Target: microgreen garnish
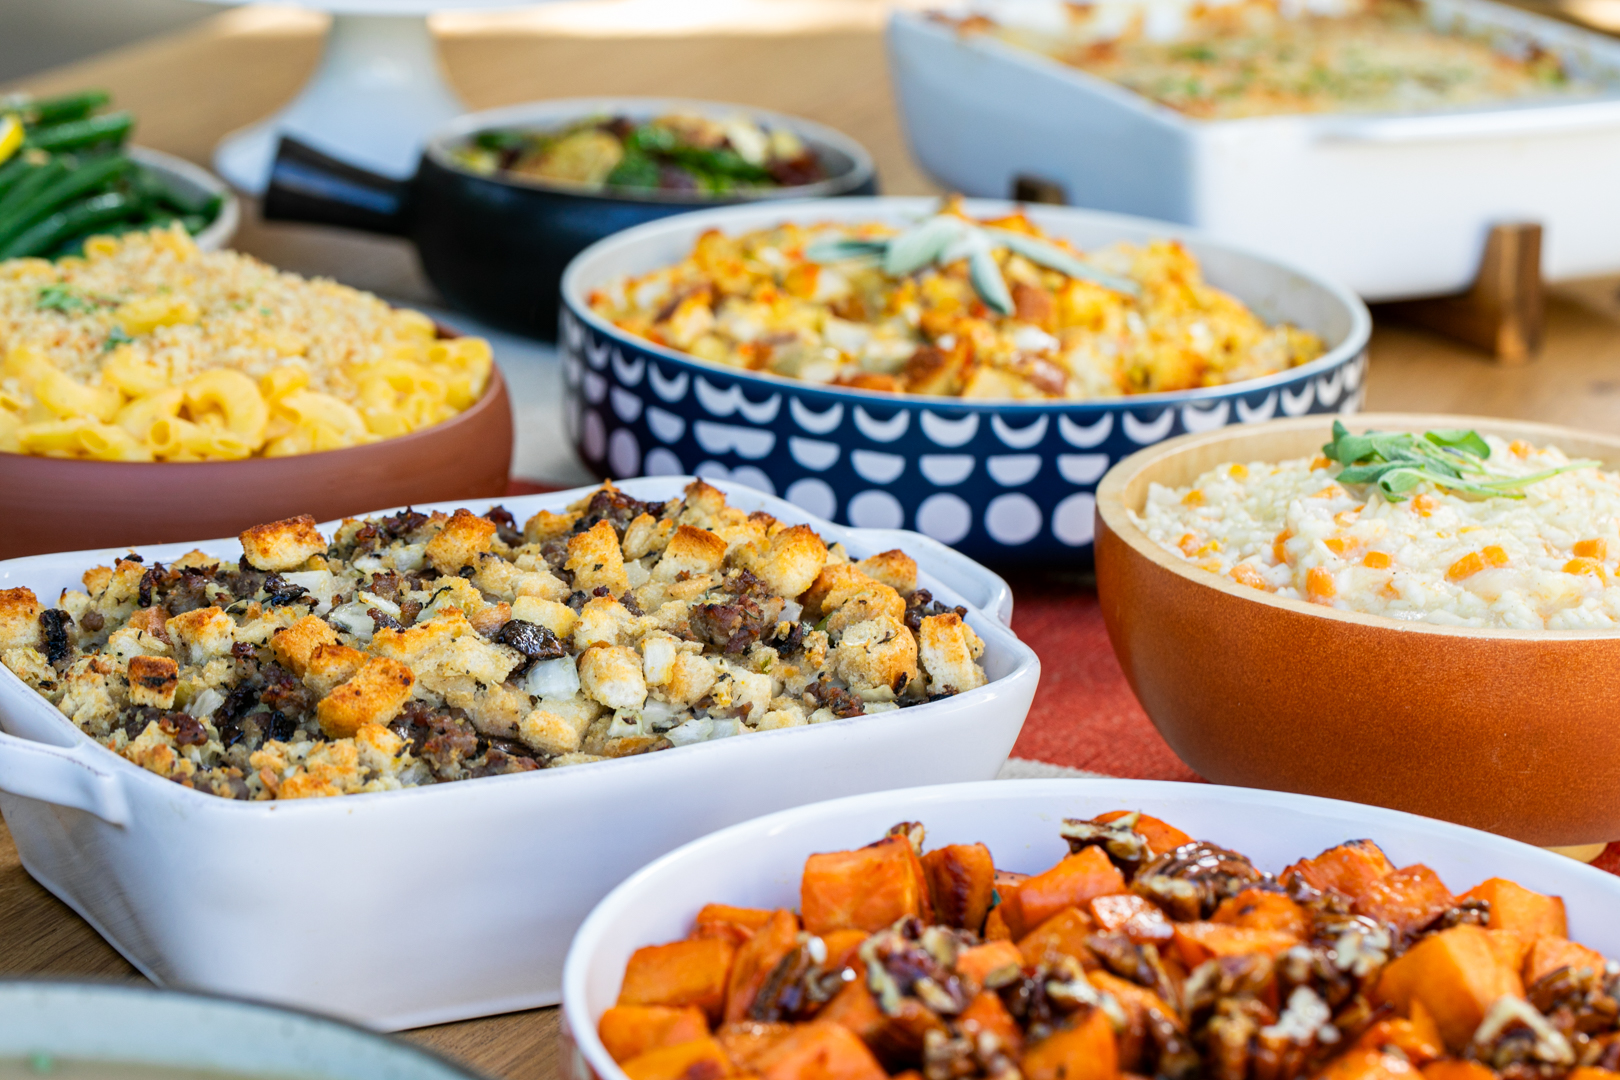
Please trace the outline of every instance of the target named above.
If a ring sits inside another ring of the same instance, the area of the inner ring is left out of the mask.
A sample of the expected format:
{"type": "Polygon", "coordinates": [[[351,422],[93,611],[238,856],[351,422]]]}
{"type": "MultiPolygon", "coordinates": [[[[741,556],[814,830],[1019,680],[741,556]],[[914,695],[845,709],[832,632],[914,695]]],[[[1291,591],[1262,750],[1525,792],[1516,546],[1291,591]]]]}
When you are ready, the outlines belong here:
{"type": "Polygon", "coordinates": [[[94,310],[94,306],[88,301],[74,293],[69,286],[61,283],[52,283],[41,288],[36,301],[36,308],[42,310],[56,310],[68,313],[80,313],[94,310]]]}
{"type": "Polygon", "coordinates": [[[1482,497],[1525,498],[1524,488],[1538,481],[1572,470],[1598,466],[1600,462],[1584,460],[1522,476],[1507,475],[1486,465],[1492,449],[1476,431],[1465,429],[1439,429],[1417,434],[1368,431],[1359,435],[1351,434],[1340,421],[1333,422],[1333,440],[1321,449],[1325,457],[1344,466],[1336,479],[1343,484],[1376,484],[1381,492],[1392,501],[1399,501],[1425,481],[1457,493],[1482,497]]]}
{"type": "Polygon", "coordinates": [[[1054,244],[1006,229],[980,226],[955,215],[942,212],[890,238],[827,237],[816,241],[805,248],[805,258],[818,263],[858,260],[881,265],[885,273],[897,277],[911,274],[931,264],[943,267],[961,259],[968,260],[969,280],[985,305],[1003,316],[1015,313],[1013,299],[992,253],[997,249],[1007,249],[1040,266],[1135,297],[1142,291],[1136,282],[1094,267],[1054,244]]]}
{"type": "Polygon", "coordinates": [[[132,343],[135,339],[131,336],[121,327],[115,326],[110,331],[103,345],[103,352],[109,351],[119,346],[132,343]]]}

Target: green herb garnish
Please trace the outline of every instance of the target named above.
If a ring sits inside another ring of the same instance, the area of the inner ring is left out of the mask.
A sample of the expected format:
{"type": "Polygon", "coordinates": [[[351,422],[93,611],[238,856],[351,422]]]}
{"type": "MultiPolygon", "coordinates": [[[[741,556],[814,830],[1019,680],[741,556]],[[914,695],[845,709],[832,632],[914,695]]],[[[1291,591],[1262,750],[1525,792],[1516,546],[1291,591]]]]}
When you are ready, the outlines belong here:
{"type": "Polygon", "coordinates": [[[73,292],[69,286],[59,283],[54,283],[42,287],[36,300],[36,308],[40,310],[56,310],[68,313],[82,313],[94,310],[94,305],[73,292]]]}
{"type": "Polygon", "coordinates": [[[115,326],[109,333],[103,345],[103,352],[110,351],[118,346],[132,343],[135,339],[131,336],[121,327],[115,326]]]}
{"type": "Polygon", "coordinates": [[[1343,484],[1375,484],[1390,501],[1400,501],[1415,488],[1426,482],[1453,492],[1481,497],[1525,498],[1523,489],[1536,482],[1572,470],[1599,466],[1599,461],[1585,460],[1523,476],[1507,475],[1486,465],[1492,449],[1476,431],[1464,429],[1433,430],[1422,434],[1374,432],[1353,435],[1337,419],[1333,425],[1333,440],[1321,449],[1325,457],[1344,466],[1336,479],[1343,484]]]}

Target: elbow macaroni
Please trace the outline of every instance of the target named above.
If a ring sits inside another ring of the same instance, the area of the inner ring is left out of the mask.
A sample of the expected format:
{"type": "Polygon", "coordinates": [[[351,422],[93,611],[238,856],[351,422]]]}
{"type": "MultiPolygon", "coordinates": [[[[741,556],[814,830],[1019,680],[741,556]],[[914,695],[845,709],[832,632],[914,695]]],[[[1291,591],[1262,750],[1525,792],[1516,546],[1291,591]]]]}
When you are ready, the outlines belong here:
{"type": "Polygon", "coordinates": [[[488,387],[493,359],[487,342],[477,337],[438,341],[433,321],[418,312],[395,310],[374,296],[327,281],[302,279],[233,252],[202,253],[181,230],[157,230],[120,237],[96,237],[85,245],[85,258],[54,263],[29,258],[0,263],[0,452],[125,461],[193,461],[301,454],[365,444],[437,425],[471,406],[488,387]]]}

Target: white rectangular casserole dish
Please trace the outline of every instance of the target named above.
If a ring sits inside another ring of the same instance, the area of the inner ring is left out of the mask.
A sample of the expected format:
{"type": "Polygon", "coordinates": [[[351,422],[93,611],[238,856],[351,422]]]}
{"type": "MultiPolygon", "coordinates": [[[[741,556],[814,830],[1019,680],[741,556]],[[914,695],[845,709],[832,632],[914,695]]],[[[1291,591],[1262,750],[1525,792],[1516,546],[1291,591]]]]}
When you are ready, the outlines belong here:
{"type": "Polygon", "coordinates": [[[563,983],[564,1034],[571,1044],[561,1080],[625,1080],[597,1036],[598,1019],[617,999],[628,959],[637,948],[684,938],[704,903],[798,910],[803,862],[812,853],[853,849],[873,842],[899,821],[922,822],[929,847],[984,842],[1000,869],[1037,873],[1070,852],[1058,829],[1064,817],[1089,818],[1114,810],[1141,810],[1200,838],[1248,855],[1258,869],[1275,874],[1294,861],[1351,839],[1370,838],[1381,846],[1396,866],[1424,862],[1457,892],[1497,875],[1565,899],[1570,938],[1612,956],[1620,953],[1620,878],[1518,841],[1398,811],[1309,796],[1215,785],[1111,779],[954,784],[870,794],[790,810],[732,827],[682,847],[638,872],[604,899],[583,923],[569,952],[563,983]]]}
{"type": "MultiPolygon", "coordinates": [[[[732,738],[607,762],[342,798],[243,803],[185,789],[100,747],[7,669],[0,669],[0,804],[26,869],[155,982],[316,1009],[385,1029],[411,1027],[556,1003],[567,940],[594,903],[648,860],[721,826],[833,796],[925,783],[992,778],[1004,762],[1027,714],[1039,675],[1039,659],[1007,629],[1012,594],[1001,577],[915,532],[839,527],[741,485],[718,482],[732,505],[808,524],[858,557],[900,547],[917,559],[921,584],[947,603],[969,605],[968,622],[985,642],[986,687],[896,712],[732,738]]],[[[0,563],[0,588],[29,587],[46,603],[119,550],[50,554],[0,563]]],[[[429,509],[506,507],[521,520],[541,509],[559,511],[592,488],[554,494],[439,504],[429,509]]],[[[690,478],[662,477],[626,481],[620,487],[644,501],[679,497],[690,478]]],[[[235,539],[142,547],[145,557],[167,561],[196,547],[234,559],[241,551],[235,539]]]]}
{"type": "MultiPolygon", "coordinates": [[[[1553,280],[1620,270],[1620,213],[1615,212],[1615,177],[1620,174],[1620,42],[1486,0],[1424,0],[1432,16],[1538,45],[1614,88],[1600,97],[1512,104],[1417,114],[1319,114],[1199,121],[1079,69],[983,35],[965,36],[920,12],[897,10],[887,28],[891,71],[912,154],[938,180],[971,196],[1006,197],[1021,174],[1057,183],[1075,205],[1178,221],[1337,279],[1371,301],[1462,291],[1474,280],[1489,225],[1508,220],[1543,224],[1543,270],[1553,280]]],[[[1029,9],[1028,0],[981,0],[971,10],[995,17],[1029,9]]]]}

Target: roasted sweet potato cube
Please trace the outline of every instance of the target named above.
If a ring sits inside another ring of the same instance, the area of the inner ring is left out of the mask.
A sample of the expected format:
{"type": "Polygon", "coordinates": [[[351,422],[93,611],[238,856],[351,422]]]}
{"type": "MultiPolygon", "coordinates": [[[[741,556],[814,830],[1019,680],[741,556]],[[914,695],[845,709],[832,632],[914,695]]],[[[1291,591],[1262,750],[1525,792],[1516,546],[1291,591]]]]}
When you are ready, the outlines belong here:
{"type": "Polygon", "coordinates": [[[1589,1066],[1576,1068],[1567,1074],[1566,1080],[1620,1080],[1620,1072],[1589,1066]]]}
{"type": "Polygon", "coordinates": [[[966,1034],[976,1036],[980,1032],[986,1032],[995,1036],[1007,1052],[1016,1059],[1023,1051],[1023,1034],[1016,1022],[1003,1004],[998,995],[990,991],[981,991],[957,1018],[957,1026],[966,1034]]]}
{"type": "Polygon", "coordinates": [[[1087,937],[1097,930],[1091,917],[1076,907],[1070,907],[1047,919],[1018,942],[1018,949],[1026,966],[1036,966],[1049,955],[1067,955],[1079,960],[1088,968],[1098,966],[1098,961],[1085,942],[1087,937]]]}
{"type": "Polygon", "coordinates": [[[790,910],[779,910],[738,949],[730,971],[723,1018],[728,1023],[750,1019],[750,1010],[758,993],[779,962],[797,947],[798,919],[790,910]]]}
{"type": "Polygon", "coordinates": [[[1023,953],[1012,942],[1004,940],[994,940],[962,951],[957,955],[956,970],[959,975],[970,980],[977,986],[984,986],[990,975],[1009,969],[1021,969],[1024,963],[1023,953]]]}
{"type": "Polygon", "coordinates": [[[1368,886],[1396,869],[1374,841],[1362,839],[1350,841],[1329,849],[1312,859],[1301,861],[1285,869],[1278,879],[1285,881],[1295,873],[1314,888],[1324,891],[1333,890],[1355,902],[1367,894],[1368,886]]]}
{"type": "Polygon", "coordinates": [[[869,935],[864,931],[852,929],[833,931],[821,936],[827,951],[826,959],[822,964],[823,970],[829,972],[837,971],[847,967],[853,967],[864,973],[864,965],[858,955],[859,946],[869,935]]]}
{"type": "Polygon", "coordinates": [[[730,971],[736,950],[730,942],[705,937],[638,949],[629,959],[617,1004],[624,1005],[697,1006],[712,1023],[717,1022],[723,1010],[730,971]]]}
{"type": "Polygon", "coordinates": [[[1273,930],[1291,934],[1298,940],[1303,940],[1309,928],[1309,920],[1304,911],[1294,900],[1279,892],[1250,887],[1223,901],[1212,914],[1209,921],[1251,929],[1273,930]]]}
{"type": "Polygon", "coordinates": [[[902,998],[898,1014],[890,1015],[881,1010],[863,979],[845,985],[817,1015],[818,1020],[837,1024],[853,1032],[883,1064],[892,1069],[920,1063],[925,1038],[930,1030],[945,1032],[943,1021],[912,997],[902,998]]]}
{"type": "Polygon", "coordinates": [[[1538,939],[1530,948],[1523,964],[1523,981],[1525,986],[1531,986],[1547,975],[1564,968],[1587,968],[1599,973],[1604,972],[1606,960],[1601,954],[1589,948],[1558,937],[1545,936],[1538,939]]]}
{"type": "Polygon", "coordinates": [[[1005,919],[1007,905],[1004,903],[993,907],[986,919],[983,936],[986,941],[1007,941],[1012,940],[1013,934],[1005,919]]]}
{"type": "Polygon", "coordinates": [[[736,1070],[720,1045],[712,1036],[705,1035],[697,1039],[653,1050],[621,1063],[621,1067],[630,1080],[716,1080],[733,1075],[736,1070]]]}
{"type": "Polygon", "coordinates": [[[1456,904],[1455,899],[1436,873],[1426,866],[1419,864],[1396,870],[1366,885],[1364,893],[1355,901],[1354,910],[1358,913],[1388,924],[1403,934],[1409,934],[1427,925],[1456,904]]]}
{"type": "Polygon", "coordinates": [[[1189,971],[1213,957],[1246,955],[1262,952],[1274,957],[1300,942],[1298,937],[1286,931],[1249,928],[1205,921],[1174,923],[1173,951],[1189,971]]]}
{"type": "Polygon", "coordinates": [[[1396,1049],[1413,1064],[1421,1066],[1442,1056],[1446,1050],[1436,1030],[1423,1031],[1413,1020],[1401,1018],[1386,1018],[1373,1023],[1358,1039],[1356,1045],[1360,1049],[1383,1050],[1396,1049]]]}
{"type": "Polygon", "coordinates": [[[1522,974],[1527,956],[1534,941],[1527,941],[1515,932],[1506,930],[1486,929],[1488,942],[1499,962],[1508,969],[1522,974]]]}
{"type": "Polygon", "coordinates": [[[977,933],[982,927],[992,904],[995,872],[992,855],[982,842],[969,845],[949,845],[929,852],[922,857],[936,919],[946,925],[968,929],[977,933]]]}
{"type": "Polygon", "coordinates": [[[1506,879],[1492,878],[1461,895],[1460,900],[1483,900],[1490,904],[1489,929],[1514,931],[1529,943],[1544,935],[1567,937],[1567,923],[1562,898],[1536,893],[1506,879]]]}
{"type": "Polygon", "coordinates": [[[1466,1046],[1490,1005],[1503,995],[1524,996],[1518,974],[1501,962],[1486,931],[1476,926],[1462,925],[1426,937],[1384,969],[1377,986],[1376,997],[1393,1004],[1399,1013],[1409,1014],[1412,1001],[1418,1001],[1433,1018],[1448,1049],[1458,1052],[1466,1046]]]}
{"type": "Polygon", "coordinates": [[[1314,1080],[1416,1080],[1420,1073],[1415,1066],[1398,1055],[1374,1049],[1354,1048],[1335,1058],[1315,1074],[1314,1080]]]}
{"type": "Polygon", "coordinates": [[[758,1057],[767,1049],[791,1033],[794,1025],[783,1022],[742,1022],[722,1025],[714,1034],[736,1067],[744,1070],[755,1071],[758,1057]]]}
{"type": "Polygon", "coordinates": [[[1178,1012],[1152,991],[1105,971],[1088,972],[1088,979],[1099,990],[1113,996],[1126,1014],[1126,1027],[1118,1033],[1119,1058],[1121,1069],[1132,1071],[1145,1064],[1145,1053],[1149,1045],[1149,1013],[1155,1011],[1178,1030],[1185,1030],[1178,1012]]]}
{"type": "Polygon", "coordinates": [[[927,886],[919,861],[907,839],[892,835],[876,843],[857,850],[812,855],[807,859],[801,881],[801,909],[805,931],[818,936],[837,929],[858,929],[871,932],[888,927],[900,917],[923,914],[927,886]]]}
{"type": "Polygon", "coordinates": [[[696,1040],[709,1034],[708,1024],[702,1011],[696,1007],[632,1006],[616,1005],[606,1010],[599,1022],[599,1035],[604,1046],[616,1062],[622,1063],[651,1051],[696,1040]]]}
{"type": "Polygon", "coordinates": [[[1152,943],[1160,946],[1172,939],[1173,931],[1170,921],[1158,907],[1143,897],[1128,893],[1096,897],[1089,904],[1090,912],[1099,930],[1124,934],[1137,944],[1152,943]]]}
{"type": "Polygon", "coordinates": [[[1022,1072],[1025,1080],[1116,1080],[1119,1070],[1118,1045],[1113,1029],[1102,1009],[1092,1009],[1085,1017],[1073,1026],[1056,1032],[1027,1049],[1022,1060],[1022,1072]]]}
{"type": "Polygon", "coordinates": [[[712,903],[704,906],[699,912],[695,920],[694,929],[707,925],[723,923],[735,925],[746,929],[750,934],[768,923],[775,913],[773,910],[736,907],[712,903]]]}
{"type": "MultiPolygon", "coordinates": [[[[1421,1068],[1424,1080],[1498,1080],[1497,1074],[1488,1067],[1477,1062],[1451,1058],[1433,1062],[1421,1068]]],[[[1573,1072],[1566,1080],[1577,1080],[1573,1072]]]]}
{"type": "Polygon", "coordinates": [[[1125,893],[1127,888],[1122,874],[1110,861],[1101,847],[1093,846],[1065,857],[1049,870],[1025,879],[1008,898],[1004,893],[1008,910],[1004,917],[1014,936],[1020,938],[1066,908],[1085,908],[1095,897],[1125,893]]]}
{"type": "Polygon", "coordinates": [[[763,1080],[886,1080],[884,1069],[863,1042],[844,1026],[819,1020],[795,1027],[789,1035],[775,1043],[758,1056],[755,1066],[763,1080]]]}
{"type": "MultiPolygon", "coordinates": [[[[1155,856],[1164,854],[1184,844],[1192,842],[1192,837],[1178,829],[1152,816],[1141,814],[1133,830],[1146,840],[1149,848],[1155,856]]],[[[1099,816],[1092,820],[1099,824],[1106,824],[1127,815],[1130,811],[1112,811],[1099,816]]]]}

